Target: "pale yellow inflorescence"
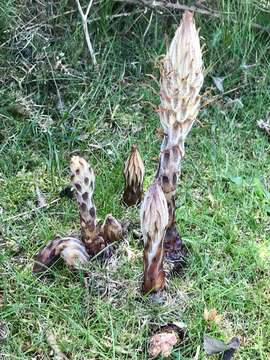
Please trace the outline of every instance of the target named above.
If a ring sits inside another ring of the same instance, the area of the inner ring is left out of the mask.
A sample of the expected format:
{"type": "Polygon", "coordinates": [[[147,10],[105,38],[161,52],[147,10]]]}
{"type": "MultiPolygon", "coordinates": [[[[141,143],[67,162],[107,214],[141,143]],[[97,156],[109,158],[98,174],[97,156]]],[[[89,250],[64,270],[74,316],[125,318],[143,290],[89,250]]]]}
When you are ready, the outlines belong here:
{"type": "Polygon", "coordinates": [[[160,117],[161,123],[168,138],[168,142],[172,145],[179,145],[183,156],[184,154],[184,142],[195,120],[199,110],[200,102],[200,98],[199,93],[203,83],[204,78],[202,69],[203,65],[198,31],[196,29],[192,14],[189,12],[185,12],[181,23],[175,34],[163,63],[163,67],[161,79],[161,98],[160,117]]]}

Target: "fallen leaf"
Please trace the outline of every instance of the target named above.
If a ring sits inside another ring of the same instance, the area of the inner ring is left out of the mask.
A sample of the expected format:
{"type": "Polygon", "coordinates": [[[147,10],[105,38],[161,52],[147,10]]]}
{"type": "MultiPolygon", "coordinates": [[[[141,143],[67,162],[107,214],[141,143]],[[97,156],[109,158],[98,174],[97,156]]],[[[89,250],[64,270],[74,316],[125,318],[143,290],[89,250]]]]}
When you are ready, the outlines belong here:
{"type": "Polygon", "coordinates": [[[7,326],[3,323],[0,322],[0,341],[1,341],[5,340],[8,336],[8,330],[7,326]]]}
{"type": "Polygon", "coordinates": [[[204,338],[204,348],[205,352],[209,355],[220,353],[221,353],[228,349],[227,345],[222,341],[206,336],[204,338]]]}
{"type": "Polygon", "coordinates": [[[258,123],[257,124],[260,129],[266,132],[269,137],[270,135],[270,125],[269,121],[265,122],[267,121],[260,120],[256,122],[258,123]]]}
{"type": "Polygon", "coordinates": [[[27,117],[30,116],[30,111],[24,105],[17,103],[18,104],[14,104],[9,107],[8,110],[12,115],[17,116],[27,117]]]}
{"type": "Polygon", "coordinates": [[[228,360],[232,359],[233,356],[235,352],[239,347],[240,346],[240,342],[239,338],[235,337],[231,339],[231,340],[228,344],[229,349],[225,351],[221,359],[222,360],[228,360]]]}
{"type": "Polygon", "coordinates": [[[160,327],[157,333],[151,337],[149,347],[149,354],[154,358],[161,354],[164,357],[168,357],[171,353],[174,345],[183,341],[185,336],[187,326],[183,323],[179,323],[175,322],[176,323],[169,323],[160,327]]]}
{"type": "Polygon", "coordinates": [[[221,358],[221,360],[231,360],[235,352],[239,347],[240,346],[240,342],[239,338],[235,337],[232,338],[228,344],[226,344],[222,341],[206,336],[204,338],[204,349],[207,354],[210,355],[222,353],[223,354],[221,358]]]}
{"type": "Polygon", "coordinates": [[[216,77],[212,76],[212,78],[213,82],[216,87],[220,92],[224,92],[223,83],[225,78],[223,77],[216,77]]]}
{"type": "Polygon", "coordinates": [[[216,323],[216,324],[220,323],[220,322],[222,319],[222,315],[219,315],[216,309],[215,308],[211,309],[208,312],[208,310],[206,307],[204,310],[204,317],[205,321],[212,321],[216,323]]]}
{"type": "Polygon", "coordinates": [[[205,321],[213,321],[217,315],[217,310],[215,308],[208,311],[208,310],[206,307],[204,310],[204,317],[205,321]]]}
{"type": "Polygon", "coordinates": [[[44,195],[41,191],[37,185],[36,187],[37,203],[37,204],[39,208],[43,208],[43,207],[47,206],[47,204],[46,199],[44,195]]]}
{"type": "Polygon", "coordinates": [[[149,350],[149,354],[154,358],[161,354],[163,357],[167,357],[171,354],[173,347],[178,341],[178,337],[176,333],[174,332],[170,333],[164,332],[165,333],[160,333],[155,335],[151,337],[150,341],[149,350]]]}

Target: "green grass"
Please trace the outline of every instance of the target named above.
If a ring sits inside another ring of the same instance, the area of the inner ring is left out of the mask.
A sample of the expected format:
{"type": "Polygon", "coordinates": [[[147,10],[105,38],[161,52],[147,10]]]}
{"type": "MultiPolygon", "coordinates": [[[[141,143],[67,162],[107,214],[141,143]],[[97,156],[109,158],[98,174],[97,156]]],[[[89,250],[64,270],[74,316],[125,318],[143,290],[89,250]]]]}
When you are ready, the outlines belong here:
{"type": "Polygon", "coordinates": [[[130,234],[120,243],[114,256],[105,265],[93,259],[89,265],[90,277],[89,286],[85,286],[82,274],[72,273],[60,263],[51,269],[49,276],[39,278],[32,275],[33,260],[39,249],[57,233],[62,235],[79,231],[78,211],[74,201],[65,199],[45,210],[29,212],[36,207],[35,185],[39,186],[49,202],[58,197],[61,189],[69,184],[68,165],[71,154],[78,153],[91,162],[96,174],[96,188],[94,198],[100,219],[110,212],[122,219],[129,218],[138,230],[138,208],[126,209],[121,202],[124,181],[122,176],[123,164],[132,143],[137,143],[145,163],[146,171],[145,188],[151,183],[157,164],[151,159],[158,155],[160,143],[154,134],[160,122],[154,110],[159,103],[158,86],[149,74],[158,77],[158,59],[166,51],[164,27],[170,40],[179,22],[180,15],[154,14],[150,23],[150,11],[108,20],[107,15],[134,10],[130,5],[123,10],[111,1],[103,1],[99,7],[95,6],[92,16],[101,18],[91,25],[91,33],[99,64],[98,70],[92,67],[84,41],[81,24],[74,5],[63,0],[47,5],[25,6],[25,2],[8,1],[2,9],[1,41],[5,44],[1,50],[0,143],[0,272],[0,323],[7,329],[7,339],[0,341],[0,359],[48,359],[51,350],[46,340],[46,333],[53,331],[60,347],[70,359],[146,359],[149,336],[156,326],[170,322],[184,321],[188,329],[186,342],[172,352],[172,359],[192,359],[199,344],[201,348],[199,359],[207,358],[202,349],[203,335],[209,335],[228,341],[233,336],[241,337],[241,346],[234,359],[269,360],[270,316],[269,271],[270,249],[269,235],[270,193],[269,140],[256,126],[257,119],[266,118],[270,104],[269,35],[251,29],[252,21],[266,26],[265,14],[252,2],[221,1],[219,7],[224,13],[221,20],[195,15],[205,47],[204,61],[206,76],[203,92],[208,93],[204,101],[218,94],[210,76],[225,77],[223,90],[237,89],[202,108],[199,117],[200,123],[193,128],[188,138],[178,193],[176,217],[182,236],[190,251],[187,269],[182,276],[168,278],[164,304],[157,304],[140,294],[142,268],[142,244],[130,234]],[[224,316],[221,324],[206,323],[203,317],[204,307],[215,308],[224,316]],[[234,23],[228,20],[227,12],[234,12],[238,21],[234,23]],[[28,111],[23,114],[14,109],[15,103],[28,111]],[[28,210],[30,215],[12,218],[28,210]],[[59,110],[59,93],[64,106],[59,110]],[[63,66],[55,67],[61,57],[63,66]],[[31,73],[25,70],[33,65],[31,73]]]}

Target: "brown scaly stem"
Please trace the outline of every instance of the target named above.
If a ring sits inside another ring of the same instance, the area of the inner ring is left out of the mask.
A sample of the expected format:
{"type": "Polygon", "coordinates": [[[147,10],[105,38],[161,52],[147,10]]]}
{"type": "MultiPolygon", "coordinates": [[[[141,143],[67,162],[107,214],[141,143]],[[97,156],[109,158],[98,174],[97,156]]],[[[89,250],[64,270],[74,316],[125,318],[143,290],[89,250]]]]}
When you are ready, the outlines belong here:
{"type": "Polygon", "coordinates": [[[140,213],[141,225],[144,241],[144,271],[142,291],[145,294],[151,292],[156,292],[163,289],[165,284],[165,273],[163,269],[163,262],[164,252],[163,243],[166,229],[168,222],[168,211],[166,199],[157,179],[151,186],[148,191],[142,204],[140,213]]]}
{"type": "Polygon", "coordinates": [[[161,74],[161,90],[160,94],[161,104],[158,110],[162,127],[164,131],[164,136],[161,148],[161,152],[159,166],[156,177],[160,182],[167,201],[169,213],[169,221],[165,237],[164,249],[167,258],[174,261],[178,260],[182,261],[186,254],[186,249],[182,242],[176,227],[175,218],[175,198],[176,190],[180,169],[180,165],[185,153],[184,145],[186,137],[191,129],[199,110],[200,102],[199,92],[203,84],[202,57],[198,33],[196,29],[192,14],[186,10],[163,62],[161,74]]]}
{"type": "Polygon", "coordinates": [[[164,248],[165,256],[171,261],[183,262],[187,254],[186,248],[183,244],[176,226],[175,213],[176,208],[175,203],[175,198],[176,188],[178,176],[181,157],[181,153],[179,147],[176,145],[169,149],[167,146],[162,153],[160,159],[159,168],[156,177],[160,180],[163,191],[167,201],[168,210],[169,214],[169,220],[164,240],[164,248]]]}
{"type": "Polygon", "coordinates": [[[125,180],[125,188],[123,198],[124,203],[130,206],[134,205],[141,202],[143,191],[144,169],[144,165],[138,150],[136,146],[133,144],[130,155],[125,164],[124,174],[125,180]]]}

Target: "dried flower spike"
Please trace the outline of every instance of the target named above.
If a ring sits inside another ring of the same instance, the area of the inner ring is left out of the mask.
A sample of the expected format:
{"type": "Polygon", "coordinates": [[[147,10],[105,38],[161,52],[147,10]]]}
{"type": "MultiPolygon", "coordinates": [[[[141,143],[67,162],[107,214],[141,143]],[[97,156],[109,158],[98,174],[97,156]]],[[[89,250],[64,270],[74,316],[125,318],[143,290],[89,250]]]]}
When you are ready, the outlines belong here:
{"type": "Polygon", "coordinates": [[[143,190],[144,170],[144,165],[138,150],[136,146],[133,144],[130,155],[125,164],[124,174],[125,180],[125,188],[123,198],[124,202],[129,206],[134,205],[140,202],[142,197],[143,190]]]}
{"type": "Polygon", "coordinates": [[[165,238],[165,250],[167,257],[173,260],[182,259],[184,249],[175,224],[175,197],[176,189],[180,168],[180,164],[185,152],[184,146],[185,140],[195,120],[199,110],[200,100],[199,92],[203,84],[202,57],[198,33],[196,29],[192,14],[186,10],[183,16],[182,21],[176,32],[164,61],[161,76],[161,93],[160,91],[161,104],[159,109],[160,119],[164,132],[164,136],[161,148],[161,153],[158,171],[156,176],[160,181],[161,185],[166,197],[169,211],[169,223],[165,238]]]}
{"type": "Polygon", "coordinates": [[[151,291],[163,290],[165,283],[165,274],[163,268],[163,259],[164,255],[163,246],[163,242],[166,229],[168,222],[168,210],[165,196],[157,180],[151,186],[148,191],[142,204],[140,216],[141,220],[141,225],[144,241],[144,276],[142,289],[143,293],[148,293],[151,291]]]}
{"type": "Polygon", "coordinates": [[[82,240],[85,244],[90,255],[94,255],[104,249],[106,245],[105,240],[99,236],[99,229],[96,223],[96,209],[92,198],[94,190],[95,182],[95,176],[93,171],[90,167],[86,160],[81,157],[77,156],[73,156],[70,163],[71,174],[71,180],[73,185],[76,190],[76,194],[77,200],[79,206],[81,226],[82,240]]]}

